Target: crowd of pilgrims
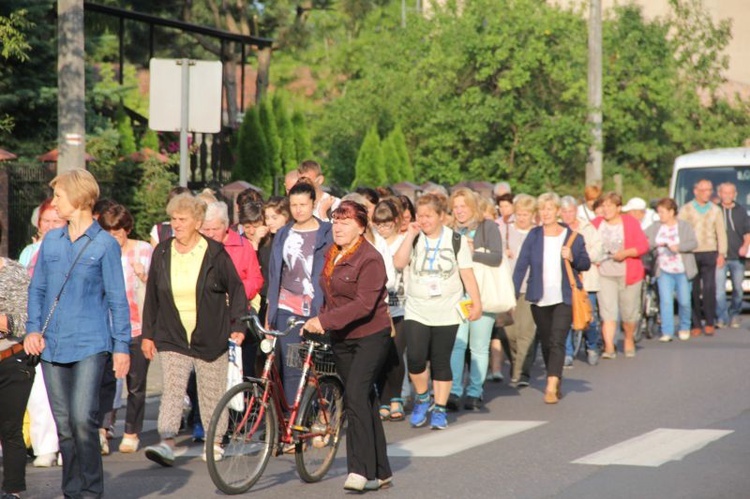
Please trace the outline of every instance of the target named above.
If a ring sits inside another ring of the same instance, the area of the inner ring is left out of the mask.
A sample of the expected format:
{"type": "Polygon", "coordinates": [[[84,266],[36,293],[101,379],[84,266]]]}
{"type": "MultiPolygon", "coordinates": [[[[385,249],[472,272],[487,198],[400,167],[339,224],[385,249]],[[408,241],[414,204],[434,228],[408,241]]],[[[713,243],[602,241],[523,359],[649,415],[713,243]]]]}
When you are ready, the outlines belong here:
{"type": "MultiPolygon", "coordinates": [[[[346,388],[348,490],[371,490],[390,485],[392,477],[385,449],[383,423],[407,420],[413,427],[448,428],[449,412],[484,410],[484,383],[506,381],[518,390],[538,383],[545,404],[557,404],[564,395],[563,372],[574,364],[571,289],[586,290],[595,315],[584,332],[583,357],[588,364],[636,355],[635,332],[641,317],[643,285],[654,280],[659,290],[661,342],[714,334],[719,327],[740,327],[742,263],[750,242],[750,223],[732,184],[721,184],[715,197],[710,181],[697,182],[693,200],[680,209],[672,198],[659,199],[652,211],[640,197],[623,204],[621,196],[588,185],[580,199],[548,192],[539,196],[511,193],[508,183],[495,184],[494,200],[463,186],[449,192],[438,185],[412,199],[386,188],[361,187],[339,199],[326,191],[320,164],[307,160],[285,177],[286,196],[265,197],[249,188],[228,202],[211,189],[195,194],[183,187],[173,188],[165,202],[165,221],[152,226],[149,242],[133,239],[134,219],[126,206],[99,198],[95,179],[83,169],[59,175],[51,184],[55,195],[41,203],[31,220],[39,231],[17,261],[0,259],[0,399],[4,400],[0,427],[4,458],[3,498],[19,497],[26,488],[24,471],[27,449],[37,467],[63,466],[62,489],[67,498],[103,494],[102,456],[110,455],[116,417],[125,417],[118,452],[138,453],[144,421],[148,364],[158,356],[162,372],[162,393],[157,425],[160,441],[144,449],[147,458],[163,466],[174,466],[175,437],[185,430],[199,443],[226,385],[228,339],[241,345],[244,376],[260,374],[258,339],[239,319],[252,307],[268,327],[284,330],[290,318],[303,319],[305,331],[331,334],[337,368],[346,388]],[[504,265],[507,270],[507,293],[514,294],[515,306],[502,314],[483,311],[478,269],[504,265]],[[735,290],[728,304],[724,290],[728,270],[735,290]],[[540,351],[544,370],[541,379],[533,374],[540,351]],[[95,373],[94,382],[78,380],[81,373],[95,373]],[[42,357],[37,366],[23,360],[33,355],[42,357]],[[672,300],[679,306],[676,325],[672,300]]],[[[279,363],[286,397],[293,401],[301,373],[279,363]]],[[[300,335],[290,334],[279,341],[280,360],[300,335]]],[[[221,442],[207,442],[203,449],[222,459],[221,442]]]]}

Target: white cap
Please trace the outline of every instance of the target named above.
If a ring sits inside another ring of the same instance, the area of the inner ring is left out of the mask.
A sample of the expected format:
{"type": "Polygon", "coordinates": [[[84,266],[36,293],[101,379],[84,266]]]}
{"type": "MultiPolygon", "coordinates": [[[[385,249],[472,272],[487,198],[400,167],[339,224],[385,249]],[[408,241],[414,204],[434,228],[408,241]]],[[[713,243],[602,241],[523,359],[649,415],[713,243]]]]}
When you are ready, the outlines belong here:
{"type": "Polygon", "coordinates": [[[629,200],[626,205],[622,207],[621,211],[626,212],[634,210],[647,210],[647,202],[643,199],[638,197],[634,197],[629,200]]]}

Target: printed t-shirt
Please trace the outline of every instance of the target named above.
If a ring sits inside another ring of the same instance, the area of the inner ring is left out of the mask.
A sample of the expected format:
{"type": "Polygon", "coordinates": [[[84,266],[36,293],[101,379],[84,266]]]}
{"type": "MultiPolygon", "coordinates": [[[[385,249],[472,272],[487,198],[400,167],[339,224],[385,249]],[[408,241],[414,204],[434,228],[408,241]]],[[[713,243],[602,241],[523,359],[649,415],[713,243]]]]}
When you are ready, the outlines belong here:
{"type": "Polygon", "coordinates": [[[678,223],[671,226],[662,223],[656,236],[655,241],[658,247],[657,252],[657,256],[659,267],[662,271],[673,274],[685,272],[685,267],[681,255],[670,250],[667,246],[678,245],[680,241],[678,230],[678,223]]]}
{"type": "Polygon", "coordinates": [[[407,283],[407,297],[405,311],[405,320],[414,320],[425,325],[436,326],[457,324],[461,322],[456,306],[463,297],[464,291],[458,269],[471,269],[473,265],[471,253],[465,237],[461,236],[461,243],[457,261],[454,252],[452,240],[453,233],[451,229],[444,227],[440,236],[434,239],[426,237],[423,233],[419,235],[415,246],[412,250],[407,283]]]}
{"type": "Polygon", "coordinates": [[[284,243],[282,251],[283,263],[281,278],[281,286],[278,303],[278,307],[299,316],[308,317],[311,311],[311,304],[314,297],[314,290],[312,278],[315,245],[318,228],[303,231],[294,229],[290,230],[284,243]]]}

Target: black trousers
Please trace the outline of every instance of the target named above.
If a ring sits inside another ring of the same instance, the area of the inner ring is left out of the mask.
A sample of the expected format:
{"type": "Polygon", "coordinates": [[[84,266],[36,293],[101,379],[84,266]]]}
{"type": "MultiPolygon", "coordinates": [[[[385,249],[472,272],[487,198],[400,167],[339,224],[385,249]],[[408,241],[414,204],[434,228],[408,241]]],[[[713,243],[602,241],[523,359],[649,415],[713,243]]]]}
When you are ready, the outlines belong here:
{"type": "Polygon", "coordinates": [[[147,375],[150,363],[145,357],[141,349],[141,336],[136,336],[131,339],[130,350],[130,366],[129,371],[126,377],[126,383],[128,391],[125,425],[125,433],[132,434],[137,434],[142,431],[145,414],[147,379],[147,375]]]}
{"type": "Polygon", "coordinates": [[[406,340],[403,331],[403,317],[393,317],[396,333],[389,343],[387,356],[384,367],[378,377],[377,386],[381,405],[388,405],[392,399],[400,398],[405,372],[405,366],[403,357],[406,347],[406,340]]]}
{"type": "Polygon", "coordinates": [[[0,362],[0,441],[3,451],[3,477],[2,490],[6,492],[21,492],[26,490],[25,474],[26,458],[26,450],[22,431],[24,414],[35,375],[35,369],[26,365],[26,353],[21,352],[0,362]]]}
{"type": "Polygon", "coordinates": [[[691,322],[692,328],[702,328],[701,320],[705,321],[705,326],[713,326],[716,318],[716,262],[718,255],[718,251],[711,251],[707,252],[694,252],[698,273],[694,279],[692,284],[691,305],[691,322]]]}
{"type": "Polygon", "coordinates": [[[114,403],[117,387],[117,380],[114,373],[112,355],[108,353],[102,375],[99,398],[98,428],[104,428],[109,427],[112,421],[114,403]]]}
{"type": "Polygon", "coordinates": [[[537,339],[541,343],[543,358],[547,371],[547,376],[554,376],[562,378],[565,353],[565,343],[572,321],[572,306],[563,303],[559,303],[554,305],[544,306],[531,305],[532,315],[537,328],[537,339]]]}
{"type": "Polygon", "coordinates": [[[365,476],[368,480],[390,478],[392,474],[388,460],[385,434],[378,412],[378,407],[374,384],[384,365],[391,340],[389,328],[375,334],[362,338],[333,342],[333,352],[337,370],[345,385],[344,398],[347,421],[347,460],[348,472],[365,476]]]}
{"type": "Polygon", "coordinates": [[[457,334],[458,324],[442,326],[429,326],[413,320],[404,320],[403,327],[407,343],[407,366],[410,373],[417,374],[425,372],[429,360],[432,381],[452,381],[453,377],[450,362],[451,355],[457,334]]]}

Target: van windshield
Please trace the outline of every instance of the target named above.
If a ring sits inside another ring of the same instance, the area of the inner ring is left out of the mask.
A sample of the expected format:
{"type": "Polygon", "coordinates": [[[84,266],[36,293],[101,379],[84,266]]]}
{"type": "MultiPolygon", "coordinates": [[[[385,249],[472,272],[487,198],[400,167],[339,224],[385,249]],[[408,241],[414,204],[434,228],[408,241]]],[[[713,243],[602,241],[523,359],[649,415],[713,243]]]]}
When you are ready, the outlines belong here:
{"type": "Polygon", "coordinates": [[[694,198],[693,190],[694,184],[700,180],[705,179],[709,180],[713,183],[715,197],[718,185],[725,182],[733,183],[736,187],[738,191],[736,201],[747,208],[750,208],[750,166],[739,166],[737,167],[722,167],[688,168],[678,171],[675,186],[674,198],[678,206],[682,206],[694,198]]]}

